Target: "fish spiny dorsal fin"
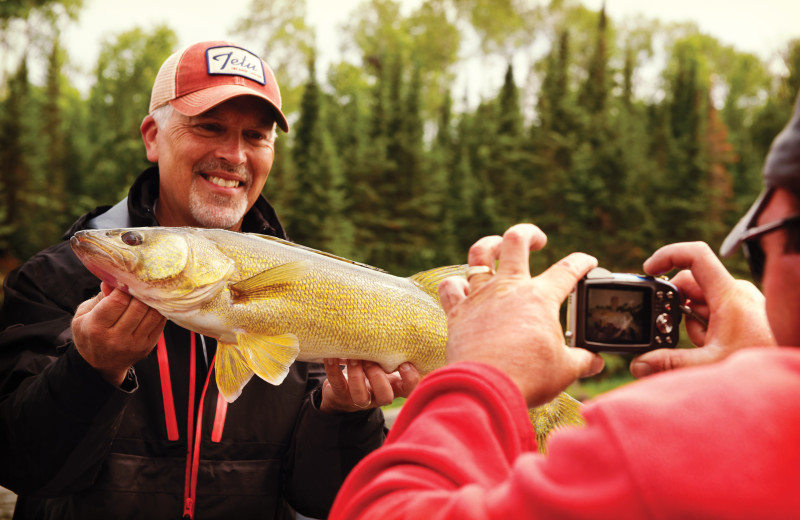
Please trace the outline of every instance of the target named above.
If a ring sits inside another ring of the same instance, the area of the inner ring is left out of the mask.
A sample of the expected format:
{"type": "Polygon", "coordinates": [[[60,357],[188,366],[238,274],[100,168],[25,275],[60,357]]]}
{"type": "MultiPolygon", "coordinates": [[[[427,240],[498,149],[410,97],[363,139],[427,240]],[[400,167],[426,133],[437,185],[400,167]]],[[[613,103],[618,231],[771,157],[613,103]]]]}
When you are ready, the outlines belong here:
{"type": "Polygon", "coordinates": [[[218,342],[215,364],[215,377],[219,391],[228,403],[234,402],[241,393],[242,389],[252,377],[254,373],[238,349],[236,345],[222,342],[218,342]]]}
{"type": "Polygon", "coordinates": [[[438,287],[441,281],[452,276],[465,276],[467,265],[452,265],[437,268],[425,271],[412,275],[408,279],[415,283],[427,293],[432,296],[438,301],[439,297],[438,292],[438,287]]]}
{"type": "Polygon", "coordinates": [[[529,416],[534,429],[539,451],[541,453],[546,453],[547,443],[548,438],[551,432],[558,428],[568,426],[581,426],[585,425],[585,421],[581,412],[582,403],[564,392],[563,392],[550,402],[535,408],[529,409],[529,416]]]}
{"type": "Polygon", "coordinates": [[[299,244],[281,239],[273,236],[250,233],[249,235],[255,236],[281,244],[286,246],[295,248],[336,260],[357,266],[380,272],[387,273],[383,269],[338,256],[330,253],[299,244]]]}
{"type": "Polygon", "coordinates": [[[250,301],[267,299],[280,296],[291,284],[304,276],[311,268],[311,261],[299,260],[279,265],[261,272],[253,276],[230,285],[231,296],[234,304],[246,303],[250,301]]]}
{"type": "Polygon", "coordinates": [[[299,339],[293,334],[286,334],[274,336],[267,336],[251,334],[237,334],[237,340],[240,350],[251,369],[263,380],[274,385],[278,385],[282,383],[289,371],[290,367],[299,353],[299,339]]]}

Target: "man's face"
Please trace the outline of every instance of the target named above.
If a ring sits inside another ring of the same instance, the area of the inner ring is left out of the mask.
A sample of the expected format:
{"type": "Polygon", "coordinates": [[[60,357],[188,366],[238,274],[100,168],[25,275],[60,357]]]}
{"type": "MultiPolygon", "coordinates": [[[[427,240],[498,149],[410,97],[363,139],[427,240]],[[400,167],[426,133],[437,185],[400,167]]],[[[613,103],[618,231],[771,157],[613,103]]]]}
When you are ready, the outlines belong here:
{"type": "Polygon", "coordinates": [[[274,159],[274,142],[272,138],[274,120],[264,101],[251,96],[241,96],[229,100],[197,116],[187,116],[176,111],[163,128],[158,128],[149,115],[142,124],[142,132],[149,160],[158,163],[160,175],[159,197],[156,212],[160,224],[166,226],[191,226],[239,230],[244,216],[260,194],[266,181],[274,159]]]}
{"type": "MultiPolygon", "coordinates": [[[[800,284],[800,254],[786,251],[787,231],[783,228],[760,237],[761,244],[766,256],[762,286],[766,301],[767,314],[772,330],[779,345],[788,346],[800,346],[800,297],[796,291],[800,284]]],[[[798,201],[786,190],[777,189],[757,220],[757,224],[761,225],[782,219],[800,213],[798,201]]]]}

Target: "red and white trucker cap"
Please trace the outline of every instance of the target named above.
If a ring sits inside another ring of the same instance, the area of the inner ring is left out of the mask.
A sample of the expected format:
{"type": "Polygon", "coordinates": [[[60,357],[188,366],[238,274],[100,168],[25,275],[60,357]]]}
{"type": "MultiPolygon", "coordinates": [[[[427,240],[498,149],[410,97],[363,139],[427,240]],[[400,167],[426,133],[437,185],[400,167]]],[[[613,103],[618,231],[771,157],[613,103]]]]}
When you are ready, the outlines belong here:
{"type": "Polygon", "coordinates": [[[290,131],[287,120],[281,109],[281,98],[279,88],[273,72],[259,56],[233,43],[224,41],[211,41],[197,43],[184,48],[171,55],[161,66],[153,86],[149,112],[169,103],[179,112],[188,116],[195,116],[208,110],[233,97],[247,95],[259,97],[269,103],[273,109],[277,125],[285,132],[290,131]]]}

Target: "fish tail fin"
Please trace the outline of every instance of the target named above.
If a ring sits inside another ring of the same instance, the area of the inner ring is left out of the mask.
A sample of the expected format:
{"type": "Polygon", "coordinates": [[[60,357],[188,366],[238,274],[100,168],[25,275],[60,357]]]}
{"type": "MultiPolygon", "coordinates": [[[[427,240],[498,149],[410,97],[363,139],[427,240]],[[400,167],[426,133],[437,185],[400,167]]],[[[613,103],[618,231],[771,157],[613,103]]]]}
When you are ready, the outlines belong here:
{"type": "Polygon", "coordinates": [[[248,334],[237,334],[238,345],[250,369],[262,379],[274,385],[278,385],[282,383],[289,371],[290,367],[299,354],[299,339],[293,334],[286,334],[271,336],[248,334]]]}
{"type": "Polygon", "coordinates": [[[438,291],[438,287],[442,280],[454,276],[465,276],[467,265],[451,265],[420,272],[409,277],[409,280],[415,283],[424,291],[438,300],[439,298],[438,291]]]}
{"type": "Polygon", "coordinates": [[[252,377],[254,372],[240,352],[236,345],[222,342],[218,342],[215,365],[215,377],[219,391],[228,403],[234,402],[241,393],[242,389],[252,377]]]}
{"type": "Polygon", "coordinates": [[[550,433],[555,429],[566,426],[585,426],[585,420],[581,412],[582,403],[566,393],[562,392],[552,401],[543,405],[529,409],[529,416],[535,432],[539,452],[546,453],[547,440],[550,433]]]}

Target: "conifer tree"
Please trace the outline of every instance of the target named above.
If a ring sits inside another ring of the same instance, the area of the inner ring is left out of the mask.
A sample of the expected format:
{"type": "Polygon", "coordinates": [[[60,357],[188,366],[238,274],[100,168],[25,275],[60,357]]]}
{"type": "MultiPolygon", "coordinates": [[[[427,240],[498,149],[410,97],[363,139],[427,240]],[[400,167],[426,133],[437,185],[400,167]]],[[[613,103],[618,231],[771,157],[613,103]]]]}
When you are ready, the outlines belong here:
{"type": "Polygon", "coordinates": [[[313,57],[309,63],[309,76],[302,94],[299,118],[294,127],[294,139],[292,151],[293,162],[296,167],[296,188],[292,195],[290,206],[292,215],[290,222],[290,234],[294,240],[307,246],[321,248],[323,243],[321,228],[328,214],[327,193],[330,179],[323,147],[322,98],[315,71],[315,61],[313,57]]]}
{"type": "Polygon", "coordinates": [[[2,257],[26,258],[32,251],[27,250],[31,243],[24,239],[25,231],[21,224],[27,218],[24,200],[30,172],[27,160],[29,148],[24,138],[29,133],[24,117],[24,113],[30,102],[30,87],[28,81],[28,73],[27,56],[23,55],[15,74],[10,78],[7,96],[2,105],[3,113],[0,130],[0,156],[4,165],[0,170],[0,182],[2,182],[2,208],[3,224],[0,228],[0,248],[3,252],[2,257]]]}

